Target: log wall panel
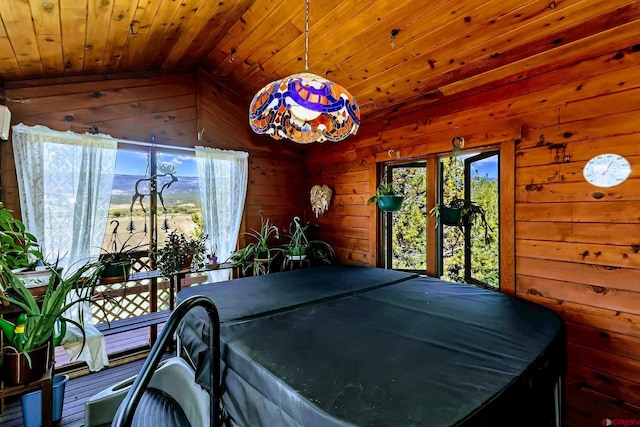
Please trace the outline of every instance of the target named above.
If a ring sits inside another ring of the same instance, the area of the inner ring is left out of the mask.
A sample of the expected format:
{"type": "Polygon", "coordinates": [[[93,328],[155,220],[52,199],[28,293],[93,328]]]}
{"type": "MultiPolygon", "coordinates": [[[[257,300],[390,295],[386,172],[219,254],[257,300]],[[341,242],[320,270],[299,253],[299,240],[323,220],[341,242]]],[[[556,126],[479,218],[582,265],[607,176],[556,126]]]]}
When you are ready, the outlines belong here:
{"type": "MultiPolygon", "coordinates": [[[[568,101],[557,106],[557,124],[530,125],[529,136],[518,145],[516,182],[516,248],[517,294],[525,298],[541,297],[555,299],[560,305],[551,305],[567,319],[569,359],[567,386],[569,425],[581,425],[580,417],[590,416],[593,420],[609,418],[637,418],[640,411],[637,342],[640,337],[638,322],[640,296],[638,252],[640,241],[637,231],[640,218],[636,208],[640,199],[639,181],[640,163],[636,145],[640,142],[640,123],[637,119],[639,107],[636,101],[627,102],[629,95],[637,93],[640,71],[636,65],[633,69],[613,70],[603,77],[577,79],[568,101]],[[589,185],[582,177],[582,168],[593,155],[610,152],[625,155],[632,165],[632,175],[624,184],[610,188],[600,188],[589,185]],[[559,308],[572,303],[579,311],[559,308]],[[580,99],[582,89],[588,89],[590,94],[580,99]],[[609,316],[597,309],[614,310],[609,316]]],[[[632,54],[627,50],[626,59],[633,62],[632,54]]]]}
{"type": "MultiPolygon", "coordinates": [[[[549,298],[561,301],[569,301],[590,307],[607,307],[607,309],[634,315],[640,315],[640,298],[635,291],[590,284],[572,278],[556,279],[544,278],[519,274],[516,283],[516,287],[520,295],[530,299],[532,296],[549,298]]],[[[592,318],[588,324],[594,323],[592,318]]],[[[621,326],[617,325],[616,330],[621,326]]]]}
{"type": "Polygon", "coordinates": [[[611,223],[603,224],[599,223],[597,227],[590,223],[539,222],[521,222],[516,225],[516,235],[521,239],[536,239],[540,241],[547,240],[559,242],[585,242],[594,244],[596,243],[616,245],[636,245],[635,240],[637,240],[637,224],[615,224],[611,223]]]}
{"type": "MultiPolygon", "coordinates": [[[[428,103],[388,112],[388,117],[364,118],[359,134],[340,143],[310,146],[307,156],[307,184],[326,183],[335,188],[331,208],[319,220],[322,237],[336,246],[341,263],[376,265],[376,208],[363,205],[375,187],[375,164],[389,159],[389,149],[407,160],[432,154],[450,152],[450,139],[456,135],[464,136],[470,148],[514,140],[515,170],[512,174],[514,200],[504,225],[514,221],[514,247],[500,255],[515,268],[515,280],[509,292],[556,310],[568,323],[569,366],[567,375],[565,425],[572,426],[598,425],[605,418],[640,418],[640,355],[636,348],[640,340],[640,257],[640,215],[637,208],[640,202],[640,157],[637,148],[640,143],[640,49],[635,45],[619,46],[612,42],[610,50],[603,52],[604,47],[574,63],[559,59],[554,69],[550,63],[505,80],[503,85],[445,96],[436,107],[428,103]],[[625,155],[632,165],[632,177],[619,186],[605,189],[591,186],[582,177],[582,168],[593,155],[609,152],[625,155]]],[[[628,1],[622,8],[635,14],[637,6],[628,1]]],[[[587,3],[576,2],[577,10],[586,10],[587,3]]]]}
{"type": "Polygon", "coordinates": [[[610,267],[640,268],[640,254],[638,254],[638,243],[617,246],[611,245],[580,243],[572,243],[548,241],[531,240],[519,239],[516,244],[516,253],[527,253],[528,256],[558,260],[570,262],[581,262],[589,264],[602,265],[606,265],[610,267]]]}

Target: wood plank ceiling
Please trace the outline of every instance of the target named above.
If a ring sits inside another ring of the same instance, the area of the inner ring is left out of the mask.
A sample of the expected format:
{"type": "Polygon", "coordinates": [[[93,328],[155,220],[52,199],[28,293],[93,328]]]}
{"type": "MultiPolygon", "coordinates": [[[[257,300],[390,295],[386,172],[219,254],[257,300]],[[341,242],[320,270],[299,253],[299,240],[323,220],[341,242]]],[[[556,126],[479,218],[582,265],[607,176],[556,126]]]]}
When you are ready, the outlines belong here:
{"type": "MultiPolygon", "coordinates": [[[[309,70],[340,83],[355,96],[365,117],[379,115],[408,104],[423,105],[457,93],[479,90],[486,85],[519,78],[533,70],[540,73],[551,64],[574,62],[616,40],[640,40],[640,3],[636,0],[430,0],[310,0],[309,70]]],[[[46,77],[154,70],[177,71],[203,69],[233,89],[248,103],[255,92],[269,82],[304,69],[304,0],[2,0],[0,7],[0,79],[4,82],[46,77]]]]}

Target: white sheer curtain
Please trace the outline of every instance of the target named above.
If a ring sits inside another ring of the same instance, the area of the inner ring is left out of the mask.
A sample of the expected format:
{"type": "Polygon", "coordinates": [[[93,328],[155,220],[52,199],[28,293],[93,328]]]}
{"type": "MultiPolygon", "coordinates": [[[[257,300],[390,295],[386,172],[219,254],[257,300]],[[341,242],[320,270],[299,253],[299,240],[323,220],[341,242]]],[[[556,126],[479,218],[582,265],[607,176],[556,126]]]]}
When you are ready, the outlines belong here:
{"type": "Polygon", "coordinates": [[[44,254],[54,259],[59,253],[62,266],[69,266],[82,259],[99,254],[105,232],[115,169],[117,140],[105,135],[84,135],[67,132],[54,131],[44,126],[28,126],[20,124],[13,126],[13,145],[23,221],[28,229],[38,238],[44,254]]]}
{"type": "MultiPolygon", "coordinates": [[[[237,241],[247,189],[248,177],[248,152],[223,150],[199,146],[195,147],[197,163],[205,233],[209,236],[210,245],[217,247],[217,255],[220,262],[226,260],[235,249],[237,241]]],[[[209,276],[209,281],[220,281],[229,279],[231,270],[210,271],[209,276]]]]}
{"type": "MultiPolygon", "coordinates": [[[[28,126],[21,124],[13,126],[13,145],[23,221],[28,229],[38,238],[43,253],[51,262],[60,256],[60,266],[73,268],[74,263],[99,255],[106,227],[116,161],[117,141],[107,135],[94,135],[55,131],[43,126],[28,126]]],[[[79,359],[86,360],[92,370],[101,368],[107,355],[100,335],[94,342],[101,345],[101,349],[89,342],[79,359]]],[[[92,325],[84,325],[88,335],[94,333],[92,325]]],[[[81,314],[76,310],[69,316],[78,320],[81,314]]],[[[70,352],[73,357],[80,347],[70,352]]]]}

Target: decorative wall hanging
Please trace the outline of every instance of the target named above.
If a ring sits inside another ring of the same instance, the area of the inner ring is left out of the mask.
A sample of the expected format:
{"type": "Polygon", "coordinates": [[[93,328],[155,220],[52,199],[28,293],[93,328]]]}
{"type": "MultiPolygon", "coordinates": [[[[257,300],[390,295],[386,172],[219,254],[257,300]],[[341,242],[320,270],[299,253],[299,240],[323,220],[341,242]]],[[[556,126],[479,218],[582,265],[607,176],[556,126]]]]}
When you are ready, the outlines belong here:
{"type": "Polygon", "coordinates": [[[332,196],[332,192],[331,188],[326,185],[315,185],[311,188],[310,195],[310,199],[313,211],[316,217],[317,218],[325,213],[328,209],[330,205],[330,200],[332,196]]]}
{"type": "MultiPolygon", "coordinates": [[[[168,232],[169,227],[166,215],[167,211],[164,201],[163,192],[179,179],[175,176],[178,172],[174,165],[167,163],[159,163],[156,168],[158,173],[144,178],[138,179],[135,184],[135,193],[132,197],[130,208],[130,223],[127,229],[131,234],[135,229],[133,222],[133,211],[136,201],[139,202],[142,211],[146,214],[146,208],[144,207],[143,200],[145,196],[150,196],[154,191],[157,195],[164,212],[164,219],[162,229],[168,232]],[[161,188],[157,191],[157,185],[162,182],[161,188]],[[162,181],[161,179],[169,176],[169,179],[162,181]]],[[[147,234],[147,224],[145,215],[144,233],[147,234]]]]}
{"type": "Polygon", "coordinates": [[[341,141],[351,134],[356,134],[360,123],[360,112],[357,102],[351,94],[341,86],[318,75],[308,72],[309,28],[309,0],[306,0],[305,37],[305,72],[297,73],[270,83],[264,87],[254,96],[249,108],[249,122],[254,132],[269,135],[275,139],[286,138],[298,143],[323,142],[327,140],[335,142],[341,141]]]}

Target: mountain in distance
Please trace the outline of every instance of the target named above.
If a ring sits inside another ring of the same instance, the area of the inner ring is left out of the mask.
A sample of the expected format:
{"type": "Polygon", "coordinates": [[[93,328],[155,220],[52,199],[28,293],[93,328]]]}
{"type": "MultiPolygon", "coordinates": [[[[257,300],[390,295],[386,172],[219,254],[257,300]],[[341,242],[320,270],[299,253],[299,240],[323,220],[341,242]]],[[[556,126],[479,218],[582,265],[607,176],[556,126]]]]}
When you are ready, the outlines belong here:
{"type": "MultiPolygon", "coordinates": [[[[196,200],[199,200],[199,185],[197,177],[190,177],[178,176],[178,181],[174,182],[163,191],[163,196],[166,203],[170,200],[179,200],[184,202],[196,200]]],[[[136,183],[140,178],[140,176],[115,174],[111,195],[112,204],[118,204],[130,202],[135,192],[136,183]]],[[[140,192],[146,195],[149,195],[148,185],[148,181],[144,181],[137,185],[140,192]]],[[[163,184],[171,180],[164,176],[158,184],[159,190],[163,184]]]]}

